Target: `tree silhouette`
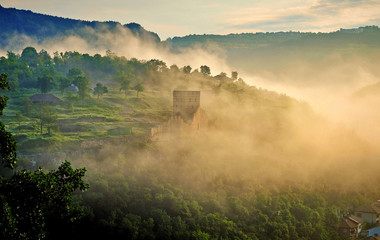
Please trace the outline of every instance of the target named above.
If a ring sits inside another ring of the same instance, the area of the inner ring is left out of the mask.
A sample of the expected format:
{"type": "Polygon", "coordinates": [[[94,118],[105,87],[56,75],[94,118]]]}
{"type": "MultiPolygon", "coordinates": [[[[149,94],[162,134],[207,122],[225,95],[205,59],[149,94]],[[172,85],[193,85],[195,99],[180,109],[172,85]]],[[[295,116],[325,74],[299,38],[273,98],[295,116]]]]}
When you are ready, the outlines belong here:
{"type": "Polygon", "coordinates": [[[203,64],[200,68],[202,74],[206,75],[210,75],[211,73],[210,68],[208,66],[204,65],[203,64]]]}
{"type": "Polygon", "coordinates": [[[139,82],[138,84],[134,86],[134,90],[136,90],[137,96],[138,98],[139,96],[139,92],[145,91],[144,90],[143,84],[142,86],[139,82]]]}
{"type": "Polygon", "coordinates": [[[94,89],[93,93],[95,96],[96,94],[99,100],[99,97],[103,95],[104,93],[108,93],[108,88],[101,83],[97,83],[95,88],[94,89]]]}

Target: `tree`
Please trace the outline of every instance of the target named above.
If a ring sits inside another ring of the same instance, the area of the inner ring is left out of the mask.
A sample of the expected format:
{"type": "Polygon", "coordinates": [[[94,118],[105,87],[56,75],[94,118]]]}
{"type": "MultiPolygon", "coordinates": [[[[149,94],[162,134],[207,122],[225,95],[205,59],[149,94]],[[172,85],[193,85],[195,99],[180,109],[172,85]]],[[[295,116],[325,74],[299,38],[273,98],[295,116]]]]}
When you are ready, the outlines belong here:
{"type": "Polygon", "coordinates": [[[108,88],[101,83],[97,83],[95,88],[94,89],[93,93],[95,96],[96,94],[99,100],[99,97],[105,93],[108,93],[108,88]]]}
{"type": "Polygon", "coordinates": [[[127,74],[123,71],[121,71],[116,75],[115,80],[119,82],[120,86],[120,91],[124,90],[126,96],[128,89],[129,91],[131,81],[135,80],[135,76],[130,72],[127,74]]]}
{"type": "Polygon", "coordinates": [[[66,97],[65,98],[65,99],[67,103],[67,108],[72,111],[73,111],[74,107],[74,102],[78,100],[78,96],[74,95],[73,94],[72,92],[68,92],[66,97]]]}
{"type": "Polygon", "coordinates": [[[178,73],[179,71],[179,69],[177,65],[174,64],[170,66],[170,70],[175,73],[178,73]]]}
{"type": "MultiPolygon", "coordinates": [[[[48,237],[52,239],[62,236],[54,236],[54,230],[59,228],[63,229],[65,224],[72,222],[80,218],[83,214],[83,210],[77,207],[72,206],[72,193],[77,190],[85,191],[89,186],[82,179],[86,171],[84,168],[78,169],[72,169],[71,164],[66,161],[57,169],[46,173],[39,167],[34,173],[27,170],[16,171],[12,176],[8,177],[0,176],[0,239],[10,240],[11,239],[42,239],[48,237]]],[[[16,156],[16,144],[12,136],[9,132],[5,131],[4,125],[0,120],[0,157],[2,165],[10,169],[15,169],[17,161],[16,156]]],[[[0,74],[0,90],[9,89],[9,84],[6,82],[7,74],[0,74]]],[[[0,99],[0,116],[6,104],[7,97],[3,96],[0,99]]]]}
{"type": "Polygon", "coordinates": [[[82,100],[86,97],[88,96],[89,88],[89,79],[87,77],[83,76],[77,76],[75,80],[74,79],[74,83],[79,89],[79,93],[78,91],[79,96],[82,100]]]}
{"type": "Polygon", "coordinates": [[[29,65],[27,66],[33,67],[37,67],[38,63],[38,57],[39,57],[37,52],[35,48],[33,47],[26,47],[23,51],[21,55],[21,61],[29,65]]]}
{"type": "MultiPolygon", "coordinates": [[[[0,157],[1,163],[4,167],[13,168],[16,166],[16,146],[15,141],[11,134],[5,130],[5,126],[1,121],[0,123],[0,157]]],[[[6,80],[7,76],[7,74],[1,74],[0,77],[0,89],[4,90],[9,89],[9,86],[6,80]]],[[[0,96],[0,116],[1,116],[6,105],[8,98],[5,96],[0,96]]]]}
{"type": "Polygon", "coordinates": [[[71,84],[71,80],[67,77],[60,76],[58,79],[59,85],[59,89],[61,93],[61,95],[63,95],[66,88],[70,86],[71,84]]]}
{"type": "Polygon", "coordinates": [[[57,114],[53,107],[48,105],[44,105],[41,109],[40,116],[40,130],[41,136],[43,133],[43,127],[45,124],[46,128],[47,126],[48,134],[51,135],[51,130],[55,125],[55,124],[57,121],[57,114]]]}
{"type": "Polygon", "coordinates": [[[44,94],[48,92],[52,89],[54,85],[54,81],[53,77],[49,74],[45,74],[42,76],[38,77],[38,85],[42,94],[44,94]]]}
{"type": "Polygon", "coordinates": [[[191,66],[187,65],[189,66],[184,66],[183,68],[183,72],[186,74],[190,74],[191,70],[192,70],[191,66]]]}
{"type": "Polygon", "coordinates": [[[144,90],[143,84],[142,86],[139,82],[138,84],[135,85],[133,89],[136,90],[137,96],[138,97],[139,96],[139,92],[145,91],[144,90]]]}
{"type": "Polygon", "coordinates": [[[48,52],[46,50],[42,49],[39,53],[38,60],[42,66],[48,66],[52,64],[52,59],[48,52]]]}
{"type": "Polygon", "coordinates": [[[1,218],[0,239],[42,239],[48,236],[54,240],[54,230],[64,226],[68,222],[72,222],[79,219],[83,214],[81,209],[72,206],[72,192],[77,190],[85,191],[89,186],[82,180],[86,170],[83,168],[74,170],[69,162],[65,161],[58,169],[45,173],[39,168],[33,172],[25,170],[18,171],[10,178],[0,177],[0,214],[1,218]]]}
{"type": "Polygon", "coordinates": [[[154,72],[163,72],[167,71],[168,67],[167,69],[166,63],[160,60],[156,59],[151,59],[151,60],[147,62],[148,68],[150,70],[154,72]]]}
{"type": "Polygon", "coordinates": [[[84,73],[81,69],[77,68],[71,68],[67,74],[66,77],[70,79],[72,82],[76,80],[79,76],[85,76],[84,73]]]}
{"type": "Polygon", "coordinates": [[[232,80],[234,80],[234,81],[238,79],[238,72],[236,71],[232,71],[231,76],[232,80]]]}
{"type": "Polygon", "coordinates": [[[211,73],[210,68],[208,66],[204,65],[203,64],[200,68],[202,74],[206,75],[210,75],[211,73]]]}

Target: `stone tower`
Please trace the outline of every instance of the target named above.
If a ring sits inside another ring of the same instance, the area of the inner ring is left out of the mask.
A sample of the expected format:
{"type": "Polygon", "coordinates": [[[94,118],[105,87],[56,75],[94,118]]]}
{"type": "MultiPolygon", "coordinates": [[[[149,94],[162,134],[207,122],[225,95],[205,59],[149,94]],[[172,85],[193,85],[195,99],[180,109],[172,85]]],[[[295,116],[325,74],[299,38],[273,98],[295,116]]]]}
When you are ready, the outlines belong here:
{"type": "Polygon", "coordinates": [[[200,91],[173,91],[173,114],[174,116],[179,115],[181,116],[185,123],[191,123],[193,119],[193,116],[200,106],[200,91]]]}

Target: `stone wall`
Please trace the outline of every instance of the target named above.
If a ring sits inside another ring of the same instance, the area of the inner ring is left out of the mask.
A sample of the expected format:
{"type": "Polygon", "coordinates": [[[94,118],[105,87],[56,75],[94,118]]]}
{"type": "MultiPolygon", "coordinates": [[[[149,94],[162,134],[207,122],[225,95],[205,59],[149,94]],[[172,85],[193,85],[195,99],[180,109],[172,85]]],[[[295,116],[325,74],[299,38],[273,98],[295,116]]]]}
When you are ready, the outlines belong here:
{"type": "Polygon", "coordinates": [[[193,116],[197,110],[200,106],[200,91],[173,91],[173,115],[175,115],[180,114],[182,117],[184,121],[188,123],[192,121],[193,116]]]}
{"type": "Polygon", "coordinates": [[[171,138],[176,138],[182,136],[192,136],[202,130],[206,129],[208,126],[208,119],[205,111],[198,107],[194,114],[193,114],[191,122],[185,122],[182,117],[178,114],[171,117],[167,122],[152,128],[148,131],[148,138],[155,141],[159,140],[163,141],[167,140],[171,138]]]}
{"type": "Polygon", "coordinates": [[[170,138],[176,138],[180,136],[191,136],[195,134],[199,131],[208,127],[208,119],[205,111],[200,108],[200,91],[173,91],[173,114],[170,119],[166,122],[150,129],[147,132],[147,138],[153,140],[158,140],[162,141],[167,140],[170,138]]]}

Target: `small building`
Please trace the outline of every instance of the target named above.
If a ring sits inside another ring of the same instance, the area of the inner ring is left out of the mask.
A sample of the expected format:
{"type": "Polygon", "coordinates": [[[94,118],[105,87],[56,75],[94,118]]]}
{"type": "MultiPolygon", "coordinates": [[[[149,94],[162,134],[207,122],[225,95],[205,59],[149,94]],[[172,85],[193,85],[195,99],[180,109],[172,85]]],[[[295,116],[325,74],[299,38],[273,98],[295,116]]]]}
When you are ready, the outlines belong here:
{"type": "Polygon", "coordinates": [[[200,91],[173,91],[173,114],[169,120],[165,123],[159,125],[150,129],[147,133],[148,137],[153,140],[160,140],[167,139],[171,137],[186,136],[191,136],[204,129],[207,129],[208,125],[208,119],[206,113],[200,106],[200,91]]]}
{"type": "Polygon", "coordinates": [[[70,86],[65,89],[65,93],[68,94],[70,92],[75,95],[76,94],[79,92],[79,88],[73,84],[70,85],[70,86]]]}
{"type": "Polygon", "coordinates": [[[353,215],[349,215],[342,218],[340,223],[339,224],[338,231],[339,235],[345,238],[357,238],[362,229],[362,225],[364,222],[364,220],[360,218],[353,215]]]}
{"type": "Polygon", "coordinates": [[[379,223],[380,213],[380,202],[378,201],[376,202],[360,206],[355,209],[355,216],[362,218],[366,222],[372,224],[376,223],[378,224],[379,223]]]}
{"type": "Polygon", "coordinates": [[[52,94],[36,94],[28,98],[35,104],[44,104],[55,105],[61,103],[62,101],[61,99],[52,94]]]}

